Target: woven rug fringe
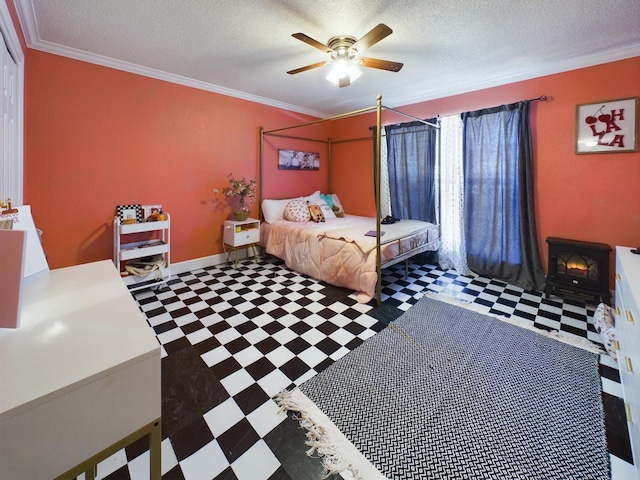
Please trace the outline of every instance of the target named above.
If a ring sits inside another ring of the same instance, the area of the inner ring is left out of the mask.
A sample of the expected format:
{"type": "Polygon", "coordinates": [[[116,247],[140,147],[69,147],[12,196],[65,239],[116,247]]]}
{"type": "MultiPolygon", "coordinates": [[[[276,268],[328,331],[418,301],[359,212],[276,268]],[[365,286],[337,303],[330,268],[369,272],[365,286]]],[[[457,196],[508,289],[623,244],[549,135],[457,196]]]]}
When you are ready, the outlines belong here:
{"type": "Polygon", "coordinates": [[[331,420],[305,395],[297,388],[291,391],[282,391],[273,398],[280,408],[278,412],[292,411],[302,427],[306,430],[307,444],[311,448],[306,452],[309,457],[316,452],[322,459],[324,470],[323,479],[332,475],[347,471],[352,475],[355,480],[386,479],[356,448],[337,428],[331,420]]]}
{"type": "Polygon", "coordinates": [[[501,315],[489,313],[482,307],[474,303],[458,299],[442,294],[437,294],[425,291],[424,296],[440,301],[483,314],[500,320],[535,332],[539,334],[588,351],[599,354],[604,353],[604,350],[587,339],[566,332],[552,331],[550,332],[540,329],[525,321],[501,315]]]}

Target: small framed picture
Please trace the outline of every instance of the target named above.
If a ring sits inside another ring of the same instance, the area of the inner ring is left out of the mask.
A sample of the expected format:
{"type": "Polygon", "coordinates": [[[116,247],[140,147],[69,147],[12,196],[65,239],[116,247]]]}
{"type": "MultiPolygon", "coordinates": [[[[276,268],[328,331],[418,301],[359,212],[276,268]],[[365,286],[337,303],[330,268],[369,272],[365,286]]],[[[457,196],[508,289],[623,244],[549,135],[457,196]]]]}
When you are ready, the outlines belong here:
{"type": "Polygon", "coordinates": [[[278,152],[278,169],[283,170],[320,170],[320,154],[315,152],[307,152],[295,150],[288,150],[280,149],[278,152]]]}
{"type": "Polygon", "coordinates": [[[576,154],[632,152],[637,151],[638,96],[630,98],[577,105],[577,135],[576,154]]]}
{"type": "Polygon", "coordinates": [[[156,214],[160,213],[162,210],[162,205],[160,204],[157,204],[153,205],[144,205],[142,206],[143,214],[143,219],[146,220],[153,215],[156,214]]]}
{"type": "Polygon", "coordinates": [[[120,219],[120,223],[138,223],[143,221],[143,210],[140,204],[129,204],[127,205],[121,205],[117,206],[116,210],[116,214],[120,219]]]}

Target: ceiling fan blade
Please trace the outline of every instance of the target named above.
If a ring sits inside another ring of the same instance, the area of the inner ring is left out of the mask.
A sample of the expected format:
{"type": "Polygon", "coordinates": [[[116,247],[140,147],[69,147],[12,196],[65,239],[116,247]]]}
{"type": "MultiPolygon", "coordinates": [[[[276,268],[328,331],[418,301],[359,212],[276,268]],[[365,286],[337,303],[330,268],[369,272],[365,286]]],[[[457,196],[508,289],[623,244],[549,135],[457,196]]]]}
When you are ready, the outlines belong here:
{"type": "Polygon", "coordinates": [[[357,60],[359,64],[365,67],[373,68],[397,72],[403,67],[403,63],[396,62],[378,59],[369,58],[365,57],[359,57],[355,60],[357,60]]]}
{"type": "Polygon", "coordinates": [[[291,35],[297,39],[306,43],[311,46],[320,50],[326,53],[332,52],[332,49],[310,37],[305,34],[301,33],[295,33],[291,35]]]}
{"type": "Polygon", "coordinates": [[[392,33],[392,29],[384,24],[379,24],[361,38],[357,40],[355,44],[351,46],[350,51],[355,50],[361,53],[392,33]]]}
{"type": "Polygon", "coordinates": [[[331,63],[327,61],[322,61],[324,62],[320,62],[302,67],[292,70],[288,71],[287,73],[292,75],[323,66],[329,63],[331,63]]]}
{"type": "Polygon", "coordinates": [[[348,75],[340,78],[339,77],[338,83],[339,87],[345,87],[350,85],[350,78],[348,75]]]}

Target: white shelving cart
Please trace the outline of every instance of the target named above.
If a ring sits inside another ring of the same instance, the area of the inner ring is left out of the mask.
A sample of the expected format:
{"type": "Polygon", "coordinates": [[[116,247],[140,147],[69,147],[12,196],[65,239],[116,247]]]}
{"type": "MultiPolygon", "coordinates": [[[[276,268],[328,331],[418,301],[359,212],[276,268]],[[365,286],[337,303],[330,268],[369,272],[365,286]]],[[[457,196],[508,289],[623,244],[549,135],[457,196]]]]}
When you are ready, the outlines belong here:
{"type": "Polygon", "coordinates": [[[166,220],[160,221],[142,222],[130,224],[122,224],[119,216],[114,216],[114,254],[113,261],[120,274],[130,291],[134,291],[146,288],[155,288],[161,284],[165,284],[170,277],[170,215],[165,212],[166,220]]]}

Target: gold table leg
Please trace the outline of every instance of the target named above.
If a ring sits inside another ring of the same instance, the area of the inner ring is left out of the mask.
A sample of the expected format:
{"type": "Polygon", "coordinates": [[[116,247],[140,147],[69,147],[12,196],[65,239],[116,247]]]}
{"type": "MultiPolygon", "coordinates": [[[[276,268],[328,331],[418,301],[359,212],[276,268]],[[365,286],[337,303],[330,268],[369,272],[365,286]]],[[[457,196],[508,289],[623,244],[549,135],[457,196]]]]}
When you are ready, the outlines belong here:
{"type": "Polygon", "coordinates": [[[245,251],[245,255],[247,259],[252,255],[255,263],[258,263],[258,255],[255,243],[249,244],[237,247],[231,246],[232,245],[223,244],[224,251],[226,255],[226,259],[225,264],[227,265],[229,264],[232,253],[234,254],[233,263],[234,263],[234,267],[237,271],[238,264],[238,260],[239,250],[244,247],[245,251]],[[229,248],[229,250],[226,249],[229,248]]]}
{"type": "Polygon", "coordinates": [[[79,475],[85,473],[85,480],[95,480],[97,464],[143,437],[147,436],[149,440],[150,458],[150,480],[161,480],[161,419],[159,418],[127,436],[63,474],[53,480],[75,480],[79,475]]]}

